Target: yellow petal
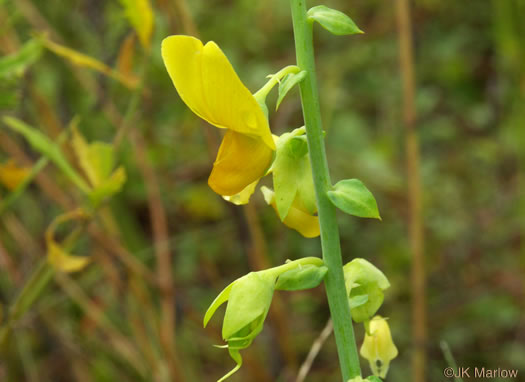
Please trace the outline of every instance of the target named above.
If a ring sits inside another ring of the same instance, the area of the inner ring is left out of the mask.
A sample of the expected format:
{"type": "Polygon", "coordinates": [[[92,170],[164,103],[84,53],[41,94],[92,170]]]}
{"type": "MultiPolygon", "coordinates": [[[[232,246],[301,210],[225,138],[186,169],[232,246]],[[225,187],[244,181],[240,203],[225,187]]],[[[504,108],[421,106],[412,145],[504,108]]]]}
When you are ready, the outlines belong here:
{"type": "Polygon", "coordinates": [[[62,249],[56,242],[52,241],[53,242],[48,242],[47,250],[48,262],[56,268],[56,269],[67,273],[76,272],[83,269],[87,265],[89,264],[90,259],[87,257],[83,257],[69,254],[62,249]]]}
{"type": "Polygon", "coordinates": [[[147,0],[120,0],[121,3],[125,10],[125,13],[131,24],[135,29],[143,46],[149,50],[154,24],[154,14],[150,2],[147,0]]]}
{"type": "MultiPolygon", "coordinates": [[[[292,204],[287,216],[284,220],[283,223],[290,228],[294,229],[302,235],[307,238],[312,238],[316,237],[320,235],[320,230],[319,221],[318,217],[310,214],[296,207],[292,204]]],[[[276,207],[274,205],[274,210],[276,207]]]]}
{"type": "Polygon", "coordinates": [[[23,182],[25,178],[29,175],[30,170],[29,168],[21,167],[16,166],[13,161],[9,161],[5,164],[0,164],[0,183],[4,184],[9,190],[14,190],[19,184],[23,182]]]}
{"type": "Polygon", "coordinates": [[[386,319],[378,315],[371,319],[369,325],[369,330],[370,334],[366,333],[364,341],[360,351],[361,356],[369,360],[370,366],[374,374],[382,378],[386,377],[389,367],[390,361],[398,355],[398,351],[393,342],[389,326],[386,319]]]}
{"type": "Polygon", "coordinates": [[[54,219],[47,229],[45,235],[47,250],[47,260],[56,270],[69,273],[70,272],[75,272],[83,269],[90,261],[89,257],[75,255],[68,252],[54,239],[55,232],[59,225],[69,221],[85,220],[89,218],[89,216],[83,209],[78,209],[60,215],[54,219]]]}
{"type": "Polygon", "coordinates": [[[251,196],[254,192],[259,181],[259,179],[257,179],[257,180],[250,184],[246,187],[239,193],[231,196],[223,196],[224,199],[236,205],[243,205],[248,204],[251,196]]]}
{"type": "MultiPolygon", "coordinates": [[[[283,222],[286,226],[297,231],[306,238],[313,238],[320,235],[320,229],[318,217],[307,212],[301,209],[299,205],[295,199],[286,217],[283,222]]],[[[275,193],[271,190],[265,187],[261,187],[261,191],[263,192],[266,202],[272,206],[279,217],[275,200],[275,193]]]]}
{"type": "Polygon", "coordinates": [[[258,138],[254,138],[229,130],[224,137],[222,142],[212,171],[208,181],[209,186],[217,193],[224,196],[231,196],[239,193],[252,183],[262,177],[269,166],[270,166],[273,155],[273,151],[258,138]]]}
{"type": "Polygon", "coordinates": [[[225,55],[214,42],[208,42],[204,47],[200,40],[190,36],[177,35],[168,37],[162,41],[162,56],[168,72],[180,96],[190,109],[203,119],[219,128],[225,128],[254,137],[260,137],[269,148],[275,149],[275,145],[264,113],[255,99],[239,78],[225,55]]]}

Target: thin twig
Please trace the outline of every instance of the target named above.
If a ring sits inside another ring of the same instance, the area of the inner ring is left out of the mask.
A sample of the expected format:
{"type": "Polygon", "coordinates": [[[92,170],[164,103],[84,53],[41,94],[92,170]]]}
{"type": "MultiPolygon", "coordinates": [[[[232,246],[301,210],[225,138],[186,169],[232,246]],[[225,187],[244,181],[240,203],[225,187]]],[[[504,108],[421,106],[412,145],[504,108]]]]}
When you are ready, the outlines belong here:
{"type": "Polygon", "coordinates": [[[303,382],[308,374],[310,370],[315,359],[319,353],[322,347],[326,341],[333,331],[333,323],[330,318],[322,331],[314,342],[305,360],[301,366],[297,377],[295,382],[303,382]]]}

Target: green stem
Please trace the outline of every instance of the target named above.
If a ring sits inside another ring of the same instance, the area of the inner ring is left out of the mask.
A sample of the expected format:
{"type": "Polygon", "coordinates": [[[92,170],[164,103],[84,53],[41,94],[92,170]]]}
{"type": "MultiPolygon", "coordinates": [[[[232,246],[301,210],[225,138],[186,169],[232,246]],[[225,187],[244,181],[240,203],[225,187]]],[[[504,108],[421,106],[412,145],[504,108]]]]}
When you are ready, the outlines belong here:
{"type": "Polygon", "coordinates": [[[47,259],[43,259],[37,267],[27,282],[11,307],[7,322],[0,330],[0,349],[3,347],[8,339],[10,332],[13,326],[27,311],[39,297],[52,279],[54,272],[53,267],[48,263],[47,259]]]}
{"type": "Polygon", "coordinates": [[[278,72],[274,74],[269,76],[270,80],[259,90],[255,93],[253,95],[256,99],[261,98],[264,102],[264,100],[268,94],[273,88],[276,85],[288,74],[296,74],[300,72],[300,70],[297,66],[291,65],[282,69],[278,72]]]}
{"type": "Polygon", "coordinates": [[[329,269],[324,279],[330,311],[334,326],[334,332],[342,375],[344,382],[361,375],[359,359],[353,329],[350,310],[344,280],[338,225],[336,219],[336,209],[329,199],[327,193],[331,188],[331,183],[324,144],[317,85],[314,56],[312,24],[308,20],[305,0],[290,0],[291,4],[297,61],[298,66],[307,72],[305,79],[300,83],[300,91],[308,144],[318,208],[318,213],[320,224],[322,252],[325,266],[329,269]]]}
{"type": "Polygon", "coordinates": [[[277,276],[287,271],[295,268],[298,266],[309,265],[313,265],[319,267],[324,265],[323,261],[317,257],[307,257],[292,261],[288,261],[284,264],[267,270],[265,271],[270,271],[277,276]]]}

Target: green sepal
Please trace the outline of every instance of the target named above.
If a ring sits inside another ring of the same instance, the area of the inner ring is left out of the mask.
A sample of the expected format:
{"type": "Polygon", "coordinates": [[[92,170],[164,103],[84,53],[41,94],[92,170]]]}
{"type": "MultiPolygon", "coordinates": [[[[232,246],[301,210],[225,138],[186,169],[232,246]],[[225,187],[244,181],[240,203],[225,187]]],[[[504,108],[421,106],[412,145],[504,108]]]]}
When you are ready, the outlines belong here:
{"type": "Polygon", "coordinates": [[[366,380],[372,382],[384,382],[379,377],[375,376],[368,376],[366,380]]]}
{"type": "Polygon", "coordinates": [[[384,299],[384,290],[390,287],[390,283],[384,274],[376,267],[365,259],[357,258],[343,266],[343,270],[345,279],[345,283],[351,306],[351,313],[352,317],[355,322],[364,322],[370,319],[377,311],[381,305],[384,299]],[[356,304],[361,301],[366,294],[367,300],[360,304],[356,304]]]}
{"type": "Polygon", "coordinates": [[[362,295],[356,295],[349,298],[349,305],[351,309],[353,309],[363,305],[368,302],[368,295],[366,294],[362,295]]]}
{"type": "Polygon", "coordinates": [[[215,299],[207,310],[204,317],[203,323],[203,327],[206,327],[209,321],[214,314],[217,309],[225,302],[228,300],[231,290],[235,281],[234,281],[221,291],[221,292],[215,299]]]}
{"type": "Polygon", "coordinates": [[[356,258],[344,265],[343,269],[344,273],[345,281],[347,288],[351,288],[352,284],[357,283],[361,285],[371,282],[376,282],[381,289],[384,290],[390,288],[390,283],[384,273],[366,259],[360,258],[356,258]]]}
{"type": "Polygon", "coordinates": [[[345,35],[360,34],[364,33],[361,29],[360,30],[351,18],[342,12],[330,8],[323,5],[312,7],[308,12],[308,19],[311,21],[316,21],[325,29],[335,35],[345,35]]]}
{"type": "Polygon", "coordinates": [[[367,295],[367,300],[364,304],[351,308],[351,313],[353,320],[357,323],[363,322],[370,319],[377,311],[383,303],[384,299],[384,294],[382,290],[378,286],[376,282],[372,282],[361,286],[356,286],[351,290],[350,295],[350,299],[354,298],[354,293],[358,296],[367,295]]]}
{"type": "Polygon", "coordinates": [[[228,341],[239,331],[250,325],[250,332],[247,336],[255,336],[262,329],[262,325],[269,309],[273,295],[275,282],[275,277],[272,273],[264,272],[251,272],[235,281],[230,292],[222,329],[222,336],[224,340],[228,341]]]}
{"type": "Polygon", "coordinates": [[[280,136],[277,143],[276,157],[271,169],[274,183],[276,208],[281,221],[285,219],[293,202],[297,199],[300,208],[311,214],[315,213],[317,209],[311,168],[308,156],[308,149],[306,140],[304,136],[305,132],[304,126],[280,136]]]}
{"type": "Polygon", "coordinates": [[[292,291],[309,289],[317,287],[322,281],[328,269],[326,266],[317,266],[307,264],[309,265],[303,265],[283,273],[278,277],[275,288],[277,290],[283,290],[292,291]]]}
{"type": "Polygon", "coordinates": [[[242,365],[242,358],[239,351],[238,350],[229,348],[229,353],[231,358],[236,362],[236,366],[229,372],[217,381],[217,382],[221,382],[225,380],[239,370],[242,365]]]}
{"type": "Polygon", "coordinates": [[[296,85],[303,81],[307,74],[304,70],[296,74],[293,73],[286,75],[284,79],[280,82],[278,92],[278,98],[276,104],[276,110],[278,109],[282,101],[289,91],[296,85]]]}
{"type": "Polygon", "coordinates": [[[345,213],[359,217],[368,218],[376,218],[381,220],[376,201],[372,194],[360,180],[356,179],[340,180],[327,194],[329,198],[334,205],[345,213]]]}

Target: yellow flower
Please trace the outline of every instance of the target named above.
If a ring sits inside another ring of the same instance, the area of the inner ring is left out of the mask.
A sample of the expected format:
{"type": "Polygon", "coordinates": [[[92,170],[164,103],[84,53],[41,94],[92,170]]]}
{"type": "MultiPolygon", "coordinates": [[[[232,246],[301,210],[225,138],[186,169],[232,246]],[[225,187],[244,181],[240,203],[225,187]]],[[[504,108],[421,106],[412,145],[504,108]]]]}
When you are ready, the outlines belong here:
{"type": "Polygon", "coordinates": [[[390,330],[386,319],[378,315],[369,321],[369,328],[366,333],[364,341],[360,351],[361,356],[369,360],[370,366],[374,375],[384,378],[386,377],[389,367],[390,361],[398,356],[398,351],[393,342],[390,330]]]}
{"type": "Polygon", "coordinates": [[[190,36],[177,35],[168,37],[162,41],[162,56],[168,72],[181,98],[194,113],[216,127],[227,129],[208,181],[211,188],[220,195],[227,196],[236,195],[264,175],[271,163],[275,147],[267,119],[258,103],[239,78],[227,58],[218,46],[212,40],[205,45],[199,40],[190,36]]]}

